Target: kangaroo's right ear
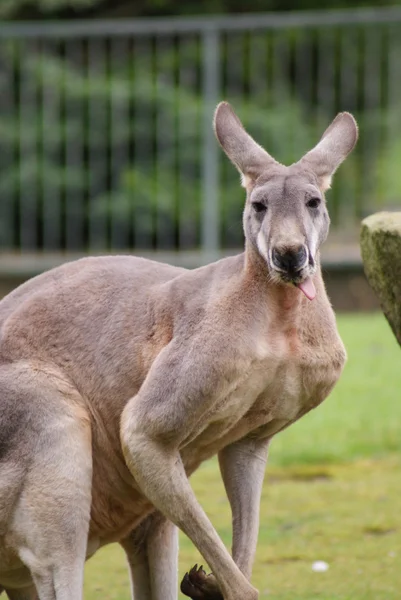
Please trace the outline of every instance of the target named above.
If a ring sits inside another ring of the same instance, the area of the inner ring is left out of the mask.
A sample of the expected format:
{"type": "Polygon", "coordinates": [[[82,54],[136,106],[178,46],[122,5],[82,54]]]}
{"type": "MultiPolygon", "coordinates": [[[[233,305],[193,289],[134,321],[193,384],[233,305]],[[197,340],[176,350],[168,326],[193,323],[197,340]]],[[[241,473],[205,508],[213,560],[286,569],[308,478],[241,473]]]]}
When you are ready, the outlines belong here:
{"type": "Polygon", "coordinates": [[[227,155],[240,172],[242,176],[242,185],[246,187],[254,182],[262,172],[267,170],[272,166],[278,164],[262,147],[258,145],[246,131],[230,105],[226,102],[221,102],[217,107],[214,118],[214,127],[216,136],[223,149],[227,155]]]}

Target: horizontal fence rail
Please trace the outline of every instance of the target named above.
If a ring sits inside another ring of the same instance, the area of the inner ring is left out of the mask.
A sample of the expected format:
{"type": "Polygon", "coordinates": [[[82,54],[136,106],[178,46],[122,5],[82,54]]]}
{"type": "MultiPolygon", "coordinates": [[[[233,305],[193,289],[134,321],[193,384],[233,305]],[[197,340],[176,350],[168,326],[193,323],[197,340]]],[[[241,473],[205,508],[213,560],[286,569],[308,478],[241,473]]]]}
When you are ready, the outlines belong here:
{"type": "Polygon", "coordinates": [[[211,126],[215,106],[222,98],[230,101],[251,133],[279,161],[290,165],[315,144],[336,113],[347,109],[355,115],[360,125],[360,144],[339,172],[328,198],[333,225],[338,231],[352,229],[369,211],[399,207],[401,192],[401,8],[252,15],[237,17],[55,23],[4,23],[0,25],[0,249],[25,251],[196,250],[211,252],[242,246],[241,214],[245,197],[235,170],[221,154],[211,126]]]}

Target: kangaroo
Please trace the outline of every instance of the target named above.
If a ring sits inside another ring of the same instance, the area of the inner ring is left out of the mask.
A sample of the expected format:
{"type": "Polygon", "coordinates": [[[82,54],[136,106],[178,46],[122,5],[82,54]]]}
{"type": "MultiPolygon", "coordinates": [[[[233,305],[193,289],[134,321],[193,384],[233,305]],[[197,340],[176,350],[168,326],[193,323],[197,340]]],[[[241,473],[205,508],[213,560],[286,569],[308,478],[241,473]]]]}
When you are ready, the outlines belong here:
{"type": "Polygon", "coordinates": [[[130,572],[132,596],[136,600],[174,600],[177,596],[177,527],[184,532],[198,549],[214,575],[195,567],[182,579],[181,590],[194,599],[256,600],[258,593],[250,582],[258,531],[260,497],[269,444],[273,436],[325,400],[340,376],[346,356],[321,276],[319,249],[329,230],[329,219],[324,196],[333,174],[355,145],[358,134],[356,122],[348,112],[339,114],[322,136],[321,141],[298,162],[287,167],[276,161],[250,137],[228,103],[219,103],[214,120],[216,136],[223,149],[239,171],[247,194],[243,218],[245,252],[192,271],[130,256],[88,257],[56,268],[27,281],[0,302],[0,585],[11,600],[82,600],[84,561],[106,544],[117,542],[125,549],[130,572]],[[227,550],[194,495],[188,478],[202,462],[216,454],[232,512],[233,532],[232,556],[227,550]]]}

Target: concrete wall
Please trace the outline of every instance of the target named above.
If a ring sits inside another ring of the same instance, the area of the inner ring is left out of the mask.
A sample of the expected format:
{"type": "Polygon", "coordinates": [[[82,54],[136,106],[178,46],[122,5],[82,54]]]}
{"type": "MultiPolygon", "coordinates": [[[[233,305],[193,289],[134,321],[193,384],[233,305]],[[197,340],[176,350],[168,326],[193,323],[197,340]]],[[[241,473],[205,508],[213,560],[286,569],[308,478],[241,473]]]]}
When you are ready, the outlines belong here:
{"type": "MultiPolygon", "coordinates": [[[[322,256],[322,263],[323,273],[328,293],[334,308],[338,311],[370,311],[379,309],[379,304],[364,275],[358,247],[354,244],[353,246],[329,246],[322,256]]],[[[40,273],[65,262],[79,258],[83,255],[48,254],[8,254],[2,253],[0,257],[0,296],[2,297],[28,279],[40,273]]],[[[222,257],[217,255],[210,256],[197,252],[175,253],[144,253],[140,255],[156,260],[191,268],[206,264],[222,257]]]]}

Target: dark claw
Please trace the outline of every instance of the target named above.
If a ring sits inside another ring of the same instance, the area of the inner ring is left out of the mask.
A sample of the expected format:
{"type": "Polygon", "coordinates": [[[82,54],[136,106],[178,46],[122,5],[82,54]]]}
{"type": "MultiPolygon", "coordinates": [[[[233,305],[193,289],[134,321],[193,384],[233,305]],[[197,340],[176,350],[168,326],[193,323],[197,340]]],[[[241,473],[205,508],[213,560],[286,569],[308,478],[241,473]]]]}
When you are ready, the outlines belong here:
{"type": "Polygon", "coordinates": [[[189,572],[184,575],[180,588],[183,594],[190,597],[193,600],[223,600],[223,597],[218,587],[218,585],[212,573],[207,575],[203,568],[203,564],[199,568],[196,564],[189,572]]]}
{"type": "Polygon", "coordinates": [[[184,576],[180,586],[181,592],[185,595],[190,597],[191,598],[198,598],[196,589],[192,583],[189,576],[189,575],[188,571],[184,576]]]}

